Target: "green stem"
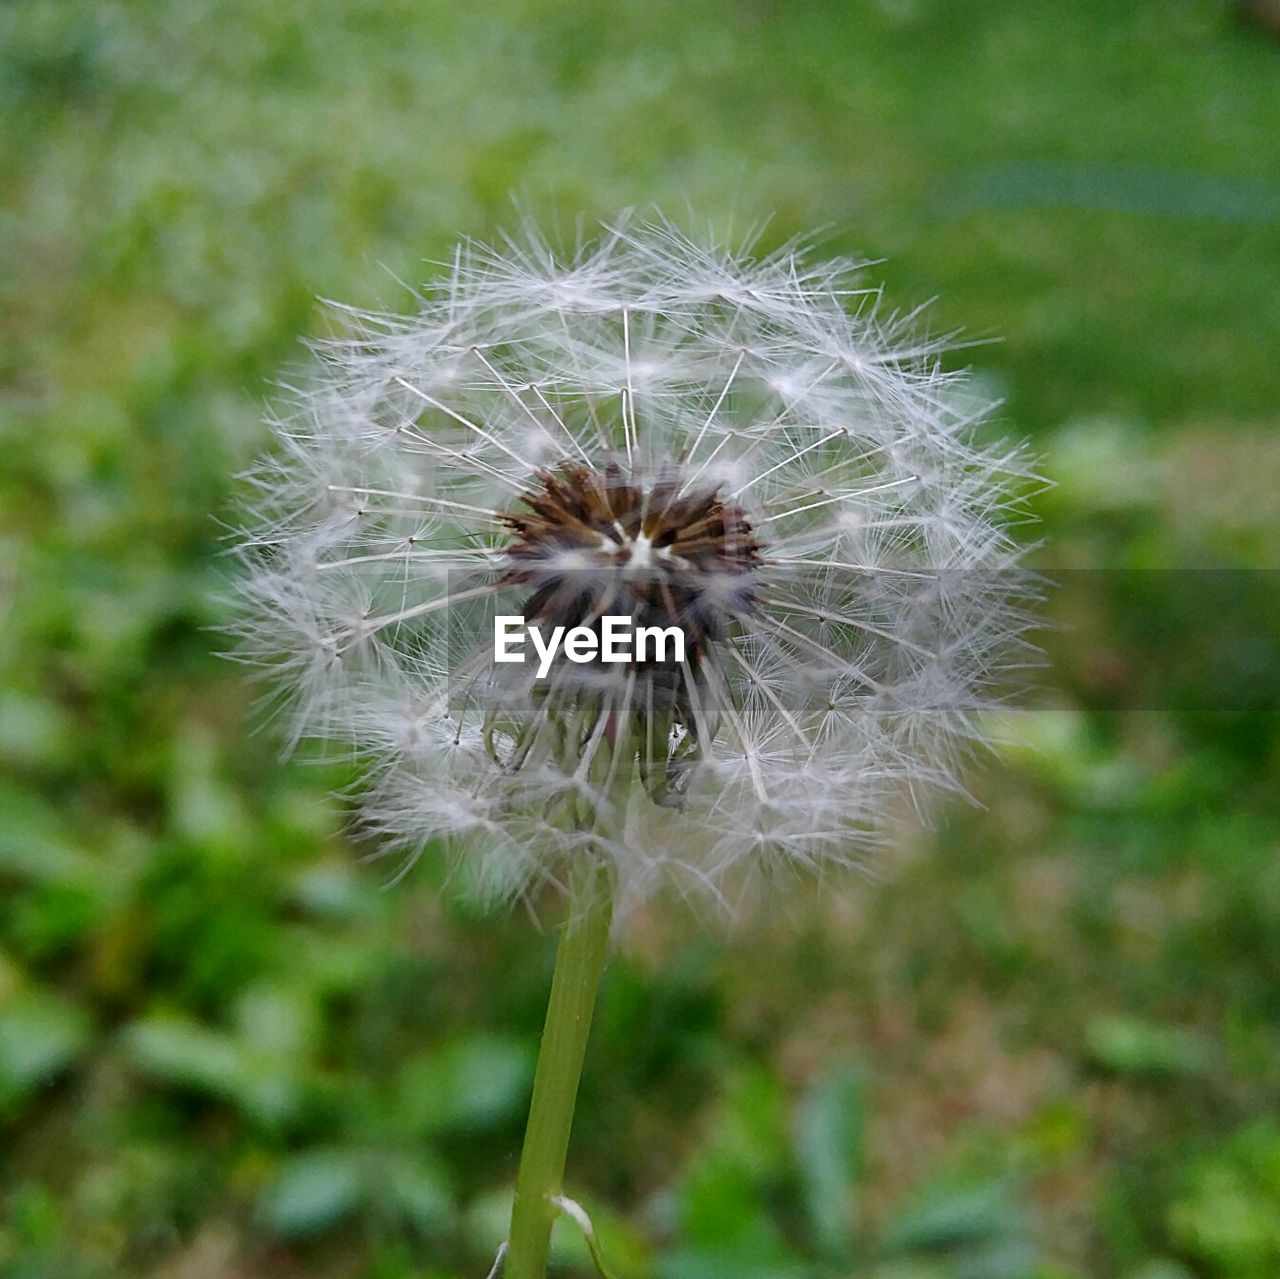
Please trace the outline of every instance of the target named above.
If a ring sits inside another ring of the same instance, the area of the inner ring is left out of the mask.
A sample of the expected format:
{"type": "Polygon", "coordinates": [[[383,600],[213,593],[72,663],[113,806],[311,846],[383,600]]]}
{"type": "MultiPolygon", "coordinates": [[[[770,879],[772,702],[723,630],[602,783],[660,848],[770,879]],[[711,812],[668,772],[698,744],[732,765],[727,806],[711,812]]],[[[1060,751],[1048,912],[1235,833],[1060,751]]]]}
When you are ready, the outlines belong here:
{"type": "Polygon", "coordinates": [[[612,887],[608,874],[598,870],[578,876],[568,906],[568,917],[561,936],[535,1078],[531,1108],[520,1163],[503,1279],[545,1279],[548,1249],[556,1209],[551,1200],[560,1193],[574,1109],[597,990],[605,964],[612,913],[612,887]]]}

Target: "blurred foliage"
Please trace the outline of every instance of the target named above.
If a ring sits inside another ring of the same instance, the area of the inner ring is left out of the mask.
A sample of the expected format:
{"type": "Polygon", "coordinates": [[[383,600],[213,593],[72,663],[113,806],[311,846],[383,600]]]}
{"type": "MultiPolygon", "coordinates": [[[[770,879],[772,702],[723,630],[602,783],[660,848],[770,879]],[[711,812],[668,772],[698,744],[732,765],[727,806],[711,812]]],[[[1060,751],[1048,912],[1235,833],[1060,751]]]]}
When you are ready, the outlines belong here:
{"type": "MultiPolygon", "coordinates": [[[[1040,511],[1056,566],[1275,569],[1280,475],[1280,46],[1212,0],[980,0],[499,3],[8,0],[0,9],[0,1116],[0,1274],[20,1278],[483,1275],[504,1229],[553,944],[524,917],[487,917],[452,899],[430,855],[392,889],[393,866],[360,863],[331,792],[351,779],[342,760],[281,761],[237,668],[211,655],[231,591],[221,538],[273,379],[325,320],[317,296],[396,306],[459,232],[485,235],[514,216],[509,197],[553,225],[651,202],[734,233],[767,212],[766,247],[822,223],[821,249],[881,258],[893,305],[939,294],[928,322],[1006,340],[966,352],[1058,484],[1040,511]]],[[[640,919],[606,979],[576,1131],[570,1190],[588,1205],[619,1279],[786,1279],[858,1273],[877,1279],[1268,1279],[1280,1267],[1280,1023],[1280,743],[1274,709],[1183,696],[1122,716],[1103,710],[1113,688],[1161,669],[1203,694],[1202,666],[1181,649],[1196,597],[1135,594],[1101,573],[1052,640],[1069,698],[1055,713],[1009,716],[1005,759],[974,779],[983,808],[948,810],[937,835],[909,827],[881,882],[801,891],[728,934],[671,908],[640,919]]],[[[1230,619],[1262,618],[1235,668],[1276,686],[1276,633],[1248,597],[1230,619]]],[[[562,1273],[588,1274],[586,1247],[564,1221],[555,1242],[562,1273]]]]}

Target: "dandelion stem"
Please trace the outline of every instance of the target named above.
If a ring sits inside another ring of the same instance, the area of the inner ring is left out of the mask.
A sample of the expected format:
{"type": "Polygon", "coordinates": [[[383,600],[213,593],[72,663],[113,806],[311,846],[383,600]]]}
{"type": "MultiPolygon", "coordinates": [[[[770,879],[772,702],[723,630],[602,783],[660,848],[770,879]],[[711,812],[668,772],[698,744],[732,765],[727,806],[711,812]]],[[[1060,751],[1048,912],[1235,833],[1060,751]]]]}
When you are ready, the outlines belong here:
{"type": "Polygon", "coordinates": [[[612,885],[606,872],[596,869],[579,875],[570,898],[568,916],[561,935],[536,1073],[531,1107],[519,1168],[504,1279],[544,1279],[552,1225],[558,1211],[554,1201],[560,1192],[576,1098],[597,990],[604,969],[612,914],[612,885]]]}

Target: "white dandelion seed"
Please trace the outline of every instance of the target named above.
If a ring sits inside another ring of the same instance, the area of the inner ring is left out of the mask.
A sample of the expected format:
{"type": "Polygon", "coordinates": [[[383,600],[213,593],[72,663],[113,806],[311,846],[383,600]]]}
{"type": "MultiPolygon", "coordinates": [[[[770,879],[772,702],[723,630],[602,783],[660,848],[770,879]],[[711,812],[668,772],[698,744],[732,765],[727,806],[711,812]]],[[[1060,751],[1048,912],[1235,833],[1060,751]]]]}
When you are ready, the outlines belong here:
{"type": "Polygon", "coordinates": [[[369,825],[393,847],[415,852],[433,838],[455,845],[474,885],[510,895],[566,880],[576,860],[606,865],[625,906],[667,886],[715,895],[741,871],[859,865],[901,792],[957,787],[964,755],[982,739],[981,714],[1028,625],[1012,571],[1020,554],[1010,531],[1029,474],[1019,449],[978,444],[971,388],[939,363],[944,344],[915,337],[915,316],[885,316],[852,262],[816,262],[791,247],[761,258],[688,239],[669,225],[625,220],[561,257],[528,228],[499,250],[467,244],[410,316],[344,310],[348,335],[315,344],[316,368],[275,426],[279,446],[255,476],[259,507],[248,549],[246,644],[287,690],[292,736],[338,739],[366,753],[373,781],[362,803],[369,825]],[[512,612],[548,626],[599,628],[605,615],[680,627],[689,644],[685,662],[556,663],[548,678],[493,662],[493,615],[512,612]]]}

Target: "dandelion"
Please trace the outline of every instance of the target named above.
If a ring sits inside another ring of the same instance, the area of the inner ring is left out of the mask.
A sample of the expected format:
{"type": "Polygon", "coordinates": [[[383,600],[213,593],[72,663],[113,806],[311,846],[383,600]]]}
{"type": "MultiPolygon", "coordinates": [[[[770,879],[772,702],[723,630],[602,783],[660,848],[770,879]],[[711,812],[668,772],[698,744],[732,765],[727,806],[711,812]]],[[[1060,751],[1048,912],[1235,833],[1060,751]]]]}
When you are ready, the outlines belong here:
{"type": "Polygon", "coordinates": [[[345,335],[315,344],[316,368],[275,425],[279,447],[255,475],[259,510],[249,549],[247,644],[286,692],[292,736],[345,741],[369,762],[363,817],[388,847],[415,855],[432,839],[456,849],[458,870],[477,891],[514,896],[556,886],[569,898],[505,1264],[513,1279],[542,1275],[588,1025],[612,919],[665,887],[722,902],[752,877],[859,864],[883,832],[896,796],[959,786],[963,757],[982,740],[981,715],[1025,625],[1012,568],[1019,552],[1010,532],[1026,470],[1018,448],[978,444],[974,430],[991,409],[939,361],[945,343],[915,337],[916,315],[887,315],[853,263],[814,260],[792,247],[762,258],[688,238],[668,224],[624,220],[561,257],[530,229],[496,249],[463,245],[410,316],[344,310],[345,335]],[[514,616],[535,640],[570,641],[543,661],[499,660],[494,634],[514,616]],[[608,653],[621,624],[679,635],[679,649],[608,653]]]}

